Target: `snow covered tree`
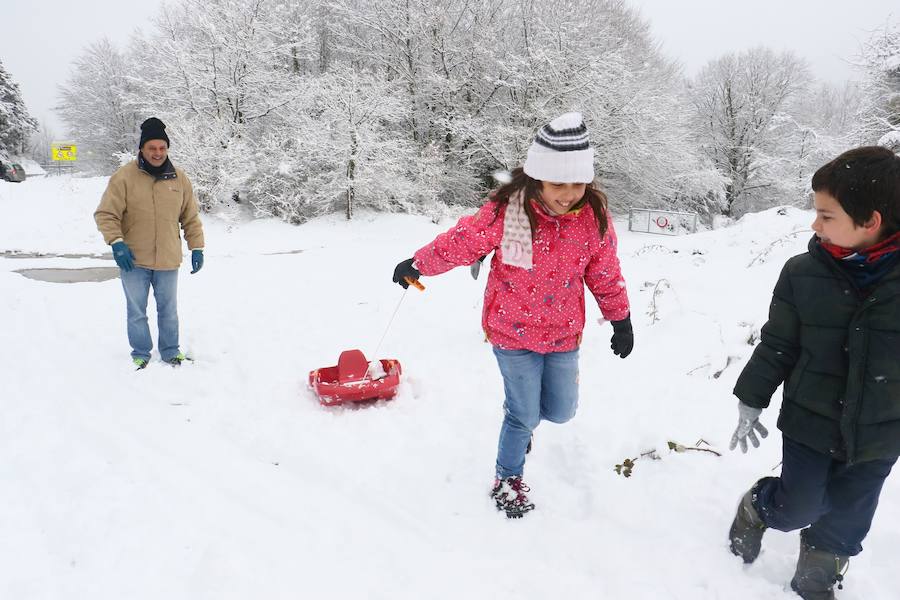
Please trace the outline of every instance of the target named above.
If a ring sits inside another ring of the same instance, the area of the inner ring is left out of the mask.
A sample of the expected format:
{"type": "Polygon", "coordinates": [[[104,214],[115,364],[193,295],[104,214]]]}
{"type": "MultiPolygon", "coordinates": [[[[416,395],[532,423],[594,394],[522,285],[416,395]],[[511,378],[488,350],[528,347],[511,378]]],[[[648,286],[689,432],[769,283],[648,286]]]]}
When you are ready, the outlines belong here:
{"type": "Polygon", "coordinates": [[[309,20],[301,14],[302,5],[271,0],[183,0],[163,7],[155,21],[156,31],[137,39],[133,45],[140,96],[149,104],[147,114],[155,114],[165,121],[173,135],[173,156],[194,175],[199,199],[205,207],[236,197],[252,171],[246,159],[250,141],[267,134],[267,120],[302,95],[300,61],[309,58],[309,20]]]}
{"type": "Polygon", "coordinates": [[[472,3],[461,0],[442,3],[425,0],[388,0],[374,4],[343,0],[338,3],[349,26],[336,33],[344,56],[353,56],[355,63],[379,72],[404,100],[402,131],[428,155],[444,162],[438,179],[430,181],[445,202],[466,203],[478,201],[491,184],[490,172],[520,165],[536,128],[560,113],[572,109],[584,111],[598,150],[598,169],[617,204],[669,204],[717,192],[697,182],[710,183],[710,178],[684,176],[702,171],[699,154],[689,145],[676,67],[661,56],[649,35],[649,26],[622,3],[610,0],[551,0],[541,3],[503,1],[472,3]]]}
{"type": "Polygon", "coordinates": [[[780,203],[794,201],[792,197],[785,198],[779,167],[795,146],[792,140],[797,133],[793,103],[799,99],[811,81],[806,63],[789,52],[776,53],[766,48],[758,48],[740,53],[732,53],[710,62],[690,84],[690,94],[695,110],[694,121],[698,144],[726,179],[723,215],[732,216],[780,203]]]}
{"type": "Polygon", "coordinates": [[[109,173],[120,165],[122,154],[136,153],[139,136],[138,126],[142,120],[141,103],[133,76],[133,67],[129,62],[127,54],[119,50],[106,38],[88,46],[74,62],[72,71],[66,83],[58,87],[59,100],[56,111],[67,128],[67,136],[79,145],[79,165],[109,173]]]}
{"type": "Polygon", "coordinates": [[[687,113],[677,66],[662,56],[649,33],[649,24],[621,2],[602,0],[555,0],[541,3],[519,3],[514,6],[508,21],[516,26],[510,31],[512,45],[504,49],[505,101],[497,112],[513,116],[512,126],[519,124],[515,138],[517,161],[523,155],[531,134],[538,126],[564,110],[578,109],[585,114],[596,150],[596,169],[615,209],[631,205],[684,207],[705,202],[721,194],[721,184],[689,141],[687,113]]]}
{"type": "Polygon", "coordinates": [[[27,153],[28,157],[38,163],[46,163],[51,160],[51,149],[52,143],[58,138],[46,122],[39,122],[37,131],[31,135],[28,144],[27,153]]]}
{"type": "Polygon", "coordinates": [[[277,163],[268,168],[256,169],[247,186],[249,200],[260,214],[279,216],[291,222],[299,223],[316,216],[341,211],[350,219],[357,208],[369,208],[382,211],[415,212],[414,204],[422,204],[422,190],[416,187],[418,164],[416,147],[407,139],[389,134],[396,126],[402,99],[390,96],[371,74],[357,73],[347,67],[333,67],[329,73],[309,81],[304,86],[308,93],[290,112],[282,111],[276,119],[285,121],[276,125],[270,135],[255,140],[251,156],[254,164],[264,164],[275,156],[277,163]]]}
{"type": "Polygon", "coordinates": [[[862,122],[860,136],[864,143],[878,143],[892,149],[896,152],[900,151],[900,23],[892,22],[873,34],[863,45],[862,60],[866,75],[864,82],[864,101],[861,106],[860,114],[862,122]]]}
{"type": "Polygon", "coordinates": [[[0,153],[15,155],[25,153],[29,136],[37,130],[37,122],[29,114],[21,95],[18,85],[0,62],[0,153]]]}
{"type": "Polygon", "coordinates": [[[861,102],[861,93],[857,84],[847,83],[839,86],[825,83],[820,83],[809,89],[809,93],[798,96],[791,104],[790,114],[782,113],[773,120],[772,128],[779,134],[783,150],[778,160],[773,163],[771,171],[773,178],[778,181],[783,194],[785,204],[793,204],[804,208],[809,206],[811,201],[811,175],[821,166],[857,143],[855,138],[859,128],[858,108],[861,102]]]}
{"type": "Polygon", "coordinates": [[[725,179],[689,135],[693,126],[679,68],[660,54],[647,22],[620,0],[546,0],[540,3],[511,0],[215,0],[175,0],[162,9],[151,30],[135,38],[127,55],[130,89],[121,96],[139,110],[131,125],[152,114],[165,120],[173,140],[172,158],[192,173],[203,206],[236,200],[295,223],[334,210],[350,215],[359,207],[440,215],[446,205],[475,205],[495,184],[492,173],[521,165],[536,129],[563,111],[583,111],[597,151],[595,167],[616,211],[631,205],[694,209],[706,214],[718,213],[724,204],[725,179]]]}
{"type": "Polygon", "coordinates": [[[472,124],[479,118],[478,102],[483,79],[487,76],[485,55],[490,54],[495,46],[486,35],[489,30],[497,31],[485,14],[491,5],[501,5],[500,1],[475,3],[458,0],[440,3],[429,0],[389,0],[373,3],[350,0],[340,0],[334,3],[335,15],[332,37],[336,51],[335,58],[354,70],[367,72],[381,82],[380,86],[398,109],[394,134],[403,138],[420,152],[417,162],[429,175],[418,183],[418,189],[429,189],[421,196],[432,197],[437,193],[446,202],[471,203],[484,191],[475,176],[477,159],[466,142],[466,132],[478,127],[472,124]]]}

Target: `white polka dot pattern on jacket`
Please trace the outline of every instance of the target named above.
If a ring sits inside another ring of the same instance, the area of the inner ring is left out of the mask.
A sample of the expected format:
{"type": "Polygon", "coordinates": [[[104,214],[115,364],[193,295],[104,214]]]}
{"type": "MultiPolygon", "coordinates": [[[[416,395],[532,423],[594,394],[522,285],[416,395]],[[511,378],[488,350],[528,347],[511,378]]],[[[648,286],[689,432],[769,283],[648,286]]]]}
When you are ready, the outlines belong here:
{"type": "Polygon", "coordinates": [[[592,208],[588,204],[576,212],[551,217],[536,205],[537,230],[533,240],[533,267],[529,269],[503,264],[500,257],[505,205],[495,216],[496,203],[487,202],[476,214],[462,217],[455,226],[415,253],[415,262],[422,275],[437,275],[458,266],[470,265],[482,256],[495,251],[485,291],[482,324],[490,343],[505,349],[526,349],[541,353],[572,350],[578,347],[585,322],[585,284],[594,296],[604,317],[609,321],[621,320],[629,314],[629,302],[617,255],[617,240],[611,219],[606,234],[601,240],[592,208]]]}

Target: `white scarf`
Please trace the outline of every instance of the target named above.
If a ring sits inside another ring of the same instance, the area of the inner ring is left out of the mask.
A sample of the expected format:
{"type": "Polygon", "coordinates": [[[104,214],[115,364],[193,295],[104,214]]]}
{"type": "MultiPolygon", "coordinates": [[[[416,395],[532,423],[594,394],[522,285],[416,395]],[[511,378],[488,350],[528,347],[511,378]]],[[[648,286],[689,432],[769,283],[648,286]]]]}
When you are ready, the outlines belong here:
{"type": "Polygon", "coordinates": [[[533,266],[532,234],[529,220],[524,208],[524,196],[521,191],[509,198],[505,212],[503,234],[501,242],[502,262],[508,265],[529,269],[533,266]]]}

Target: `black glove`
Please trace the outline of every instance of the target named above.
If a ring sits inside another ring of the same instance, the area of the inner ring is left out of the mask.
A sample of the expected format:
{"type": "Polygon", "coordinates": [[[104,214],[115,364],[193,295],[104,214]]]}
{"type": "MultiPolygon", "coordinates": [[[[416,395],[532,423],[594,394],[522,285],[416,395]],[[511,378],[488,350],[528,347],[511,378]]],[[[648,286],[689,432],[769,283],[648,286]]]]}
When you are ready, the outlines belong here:
{"type": "Polygon", "coordinates": [[[393,276],[393,282],[397,283],[406,290],[410,285],[405,281],[405,277],[410,277],[411,279],[418,280],[421,274],[415,267],[413,267],[414,258],[410,258],[399,263],[395,268],[393,276]]]}
{"type": "Polygon", "coordinates": [[[614,332],[611,339],[611,347],[614,353],[622,358],[626,358],[632,351],[634,344],[634,337],[630,314],[625,319],[611,322],[614,332]]]}

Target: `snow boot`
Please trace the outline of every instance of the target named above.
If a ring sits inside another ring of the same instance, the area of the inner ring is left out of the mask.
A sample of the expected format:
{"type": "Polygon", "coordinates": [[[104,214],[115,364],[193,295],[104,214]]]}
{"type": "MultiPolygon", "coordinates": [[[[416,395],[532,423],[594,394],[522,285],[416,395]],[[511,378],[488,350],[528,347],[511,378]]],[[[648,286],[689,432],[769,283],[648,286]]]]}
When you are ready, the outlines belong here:
{"type": "Polygon", "coordinates": [[[147,367],[149,361],[146,359],[138,357],[133,358],[133,363],[137,369],[134,370],[141,370],[147,367]]]}
{"type": "Polygon", "coordinates": [[[791,582],[791,587],[803,600],[835,600],[834,589],[834,584],[838,583],[838,589],[842,589],[843,578],[849,566],[849,557],[817,549],[806,542],[806,530],[802,530],[801,537],[800,553],[795,574],[791,582]]]}
{"type": "Polygon", "coordinates": [[[507,518],[520,518],[526,513],[534,509],[534,504],[529,501],[526,494],[530,489],[523,481],[521,476],[512,476],[502,479],[496,478],[490,495],[495,502],[497,510],[505,511],[507,518]]]}
{"type": "Polygon", "coordinates": [[[745,563],[751,563],[755,561],[761,551],[761,543],[766,527],[753,503],[761,484],[774,478],[769,477],[758,480],[746,493],[741,500],[729,532],[730,546],[732,553],[742,558],[745,563]]]}

